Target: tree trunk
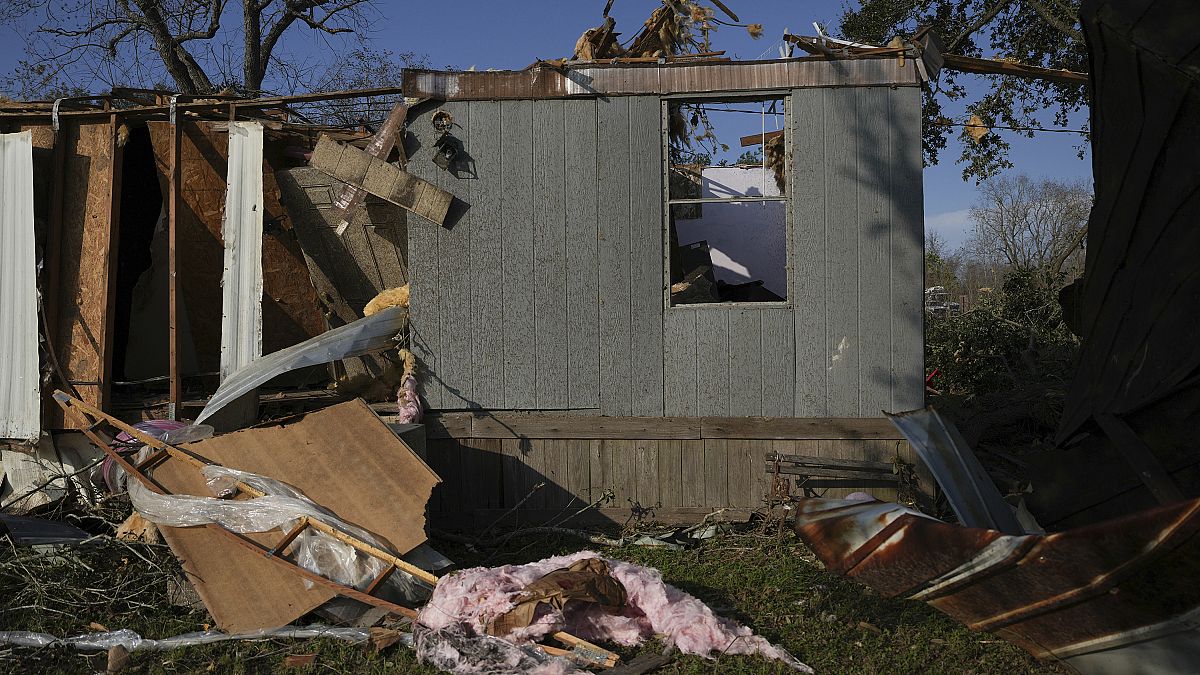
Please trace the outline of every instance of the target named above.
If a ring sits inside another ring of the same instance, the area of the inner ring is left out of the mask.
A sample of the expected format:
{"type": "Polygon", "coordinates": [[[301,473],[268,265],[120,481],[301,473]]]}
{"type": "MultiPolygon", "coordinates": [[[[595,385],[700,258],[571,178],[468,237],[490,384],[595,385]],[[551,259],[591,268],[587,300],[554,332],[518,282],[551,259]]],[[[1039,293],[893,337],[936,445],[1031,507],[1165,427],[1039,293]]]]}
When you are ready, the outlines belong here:
{"type": "Polygon", "coordinates": [[[243,0],[244,80],[245,94],[252,97],[260,95],[265,72],[261,49],[262,39],[262,27],[261,23],[262,13],[258,5],[258,0],[243,0]]]}

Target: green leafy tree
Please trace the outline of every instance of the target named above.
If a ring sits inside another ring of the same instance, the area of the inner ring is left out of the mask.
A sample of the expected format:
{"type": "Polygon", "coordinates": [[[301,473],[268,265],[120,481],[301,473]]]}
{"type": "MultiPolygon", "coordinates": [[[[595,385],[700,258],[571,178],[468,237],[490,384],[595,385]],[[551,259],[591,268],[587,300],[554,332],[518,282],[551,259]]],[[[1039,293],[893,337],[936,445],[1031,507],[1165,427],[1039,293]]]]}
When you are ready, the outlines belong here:
{"type": "MultiPolygon", "coordinates": [[[[857,9],[847,9],[841,19],[842,32],[847,38],[874,44],[886,44],[895,35],[911,35],[918,26],[930,25],[942,39],[945,53],[1006,59],[1052,69],[1087,71],[1087,51],[1078,22],[1079,0],[864,0],[857,9]]],[[[937,80],[924,88],[922,105],[924,157],[927,165],[937,164],[954,127],[944,110],[945,103],[963,101],[967,116],[977,115],[986,126],[1040,127],[1039,113],[1053,111],[1054,124],[1064,128],[1087,103],[1086,86],[1012,77],[963,75],[944,69],[937,80]],[[983,77],[987,84],[982,93],[966,88],[967,78],[983,77]]],[[[959,135],[964,179],[985,180],[1012,166],[1008,158],[1009,143],[996,133],[986,133],[976,142],[963,127],[959,135]]],[[[1027,136],[1032,138],[1032,131],[1018,131],[1027,136]]]]}

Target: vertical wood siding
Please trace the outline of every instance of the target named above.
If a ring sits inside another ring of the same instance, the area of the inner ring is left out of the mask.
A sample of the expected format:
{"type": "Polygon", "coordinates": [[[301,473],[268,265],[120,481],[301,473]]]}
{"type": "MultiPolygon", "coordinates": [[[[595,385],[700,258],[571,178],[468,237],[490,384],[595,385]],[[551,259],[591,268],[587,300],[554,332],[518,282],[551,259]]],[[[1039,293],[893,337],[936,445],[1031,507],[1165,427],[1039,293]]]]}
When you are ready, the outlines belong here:
{"type": "MultiPolygon", "coordinates": [[[[456,194],[461,203],[447,228],[414,217],[409,229],[414,350],[427,371],[422,386],[431,409],[581,409],[611,415],[877,416],[880,411],[920,407],[923,394],[923,237],[918,92],[917,88],[796,89],[790,98],[791,168],[790,307],[664,307],[661,105],[658,97],[614,97],[607,100],[488,101],[448,103],[470,167],[456,177],[430,162],[435,135],[424,112],[410,124],[410,171],[456,194]]],[[[687,452],[671,445],[631,450],[630,465],[590,443],[586,450],[596,467],[639,466],[660,471],[687,452]]],[[[663,494],[685,506],[690,494],[676,491],[663,494]]],[[[556,463],[561,447],[539,461],[556,463]]],[[[507,451],[497,451],[498,466],[508,459],[507,451]]]]}

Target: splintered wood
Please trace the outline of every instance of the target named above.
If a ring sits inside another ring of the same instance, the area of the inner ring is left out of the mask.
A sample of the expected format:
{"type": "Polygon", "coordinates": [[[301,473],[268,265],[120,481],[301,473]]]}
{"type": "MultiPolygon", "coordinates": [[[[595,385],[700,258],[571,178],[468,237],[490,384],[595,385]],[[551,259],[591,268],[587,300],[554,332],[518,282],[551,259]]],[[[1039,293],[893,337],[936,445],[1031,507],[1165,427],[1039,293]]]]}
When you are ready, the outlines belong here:
{"type": "Polygon", "coordinates": [[[312,154],[309,164],[338,180],[359,187],[380,198],[386,200],[430,221],[440,225],[444,224],[453,196],[449,193],[381,159],[372,156],[363,150],[340,143],[323,134],[312,154]]]}

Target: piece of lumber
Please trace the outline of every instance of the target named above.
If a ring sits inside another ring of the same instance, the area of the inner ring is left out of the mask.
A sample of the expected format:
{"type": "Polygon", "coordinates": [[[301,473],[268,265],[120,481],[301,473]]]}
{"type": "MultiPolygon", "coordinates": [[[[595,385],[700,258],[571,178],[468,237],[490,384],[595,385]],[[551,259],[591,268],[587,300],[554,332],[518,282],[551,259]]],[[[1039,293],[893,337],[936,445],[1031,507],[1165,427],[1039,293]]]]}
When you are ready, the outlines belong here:
{"type": "Polygon", "coordinates": [[[770,140],[783,135],[785,130],[775,130],[757,134],[741,137],[740,142],[741,147],[745,147],[763,144],[765,140],[770,140]]]}
{"type": "Polygon", "coordinates": [[[1043,79],[1062,84],[1087,84],[1089,80],[1088,73],[1049,69],[1012,62],[950,54],[941,54],[945,68],[962,72],[980,74],[1017,76],[1029,79],[1043,79]]]}
{"type": "Polygon", "coordinates": [[[1123,419],[1111,414],[1097,414],[1095,418],[1100,427],[1113,443],[1118,452],[1134,470],[1138,477],[1162,505],[1181,500],[1185,497],[1178,485],[1172,478],[1153,451],[1123,419]]]}
{"type": "Polygon", "coordinates": [[[314,149],[309,164],[336,179],[364,190],[439,225],[444,225],[453,195],[418,177],[352,146],[341,143],[323,134],[314,149]]]}

